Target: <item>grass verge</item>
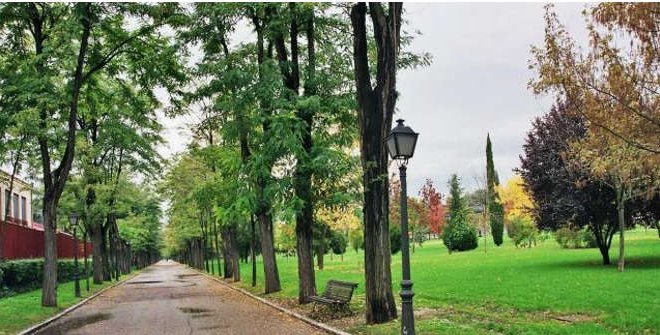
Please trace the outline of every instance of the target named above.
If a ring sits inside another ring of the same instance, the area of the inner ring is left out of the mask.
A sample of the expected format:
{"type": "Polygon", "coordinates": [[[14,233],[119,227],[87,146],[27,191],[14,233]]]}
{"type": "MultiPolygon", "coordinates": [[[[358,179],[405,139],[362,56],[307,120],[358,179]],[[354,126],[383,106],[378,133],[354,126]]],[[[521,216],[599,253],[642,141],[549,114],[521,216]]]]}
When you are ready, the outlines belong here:
{"type": "MultiPolygon", "coordinates": [[[[59,284],[57,289],[58,303],[58,307],[45,307],[41,306],[41,289],[31,291],[0,299],[0,335],[15,334],[33,325],[43,321],[53,316],[98,291],[115,283],[116,282],[107,282],[97,285],[93,284],[90,278],[90,292],[85,291],[85,282],[81,280],[81,298],[76,298],[74,292],[74,281],[59,284]]],[[[126,276],[121,276],[120,280],[126,279],[126,276]]]]}

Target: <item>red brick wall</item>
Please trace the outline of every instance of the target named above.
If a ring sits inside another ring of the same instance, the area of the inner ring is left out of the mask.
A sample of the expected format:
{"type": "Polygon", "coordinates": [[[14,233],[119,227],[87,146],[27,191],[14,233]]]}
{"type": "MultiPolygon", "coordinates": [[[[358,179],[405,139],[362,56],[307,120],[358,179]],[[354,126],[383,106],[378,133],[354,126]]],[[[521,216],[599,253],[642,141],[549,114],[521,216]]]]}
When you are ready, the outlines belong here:
{"type": "MultiPolygon", "coordinates": [[[[42,258],[44,253],[44,232],[39,230],[34,229],[10,223],[5,225],[2,229],[4,235],[3,252],[4,259],[42,258]]],[[[58,258],[74,258],[74,241],[72,236],[58,232],[57,237],[57,244],[58,258]]],[[[83,252],[83,244],[79,239],[79,252],[78,256],[82,258],[83,252]]],[[[91,252],[91,244],[87,242],[87,251],[91,252]]]]}

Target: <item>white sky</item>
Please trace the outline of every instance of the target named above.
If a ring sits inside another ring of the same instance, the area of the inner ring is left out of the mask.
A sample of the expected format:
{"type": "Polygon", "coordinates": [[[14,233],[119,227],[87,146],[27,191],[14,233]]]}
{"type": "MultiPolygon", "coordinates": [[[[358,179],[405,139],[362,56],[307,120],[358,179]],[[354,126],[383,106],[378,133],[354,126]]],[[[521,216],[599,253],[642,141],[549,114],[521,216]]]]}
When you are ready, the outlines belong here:
{"type": "MultiPolygon", "coordinates": [[[[503,183],[513,174],[512,169],[518,166],[523,142],[533,118],[549,111],[550,99],[535,97],[527,88],[527,83],[534,73],[527,69],[531,45],[541,45],[544,36],[543,3],[483,3],[479,4],[459,3],[405,3],[404,8],[410,29],[418,29],[423,33],[411,45],[412,50],[429,52],[434,56],[431,67],[399,73],[397,89],[401,93],[395,118],[404,118],[407,124],[420,134],[416,152],[408,167],[409,195],[415,195],[427,177],[434,181],[444,195],[447,189],[446,184],[450,174],[456,172],[462,177],[464,189],[475,189],[474,177],[483,175],[485,170],[485,142],[487,131],[491,134],[495,166],[503,183]]],[[[191,115],[174,119],[162,118],[166,128],[164,136],[169,143],[158,150],[167,158],[183,150],[190,139],[189,133],[181,128],[183,124],[196,121],[191,115]]],[[[560,19],[579,41],[585,41],[584,22],[581,12],[585,5],[578,3],[556,4],[560,19]]],[[[245,32],[238,35],[248,36],[245,32]]]]}

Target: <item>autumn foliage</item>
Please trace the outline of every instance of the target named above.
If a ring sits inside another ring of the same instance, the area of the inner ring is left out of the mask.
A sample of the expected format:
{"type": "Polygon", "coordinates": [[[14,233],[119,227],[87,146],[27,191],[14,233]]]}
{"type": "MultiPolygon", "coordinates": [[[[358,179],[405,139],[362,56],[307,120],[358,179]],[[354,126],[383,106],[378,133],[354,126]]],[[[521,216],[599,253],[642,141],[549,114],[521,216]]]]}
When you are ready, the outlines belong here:
{"type": "Polygon", "coordinates": [[[440,234],[444,225],[444,219],[446,212],[442,202],[442,196],[436,188],[432,181],[428,177],[419,192],[420,197],[422,200],[422,204],[427,208],[422,213],[421,221],[426,223],[430,231],[436,234],[440,234]]]}

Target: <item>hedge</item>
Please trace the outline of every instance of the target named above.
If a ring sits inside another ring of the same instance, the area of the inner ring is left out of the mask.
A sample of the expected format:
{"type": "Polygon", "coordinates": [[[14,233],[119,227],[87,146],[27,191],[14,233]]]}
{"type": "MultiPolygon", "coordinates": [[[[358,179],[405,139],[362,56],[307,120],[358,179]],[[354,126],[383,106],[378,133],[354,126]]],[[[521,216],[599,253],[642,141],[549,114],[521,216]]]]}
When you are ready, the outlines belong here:
{"type": "MultiPolygon", "coordinates": [[[[40,288],[43,280],[43,269],[44,259],[27,259],[23,260],[19,260],[0,262],[0,297],[8,296],[13,294],[40,288]]],[[[69,259],[64,260],[58,260],[58,282],[66,282],[74,279],[75,270],[74,261],[69,259]]],[[[82,275],[85,267],[79,261],[79,269],[82,275]]]]}

